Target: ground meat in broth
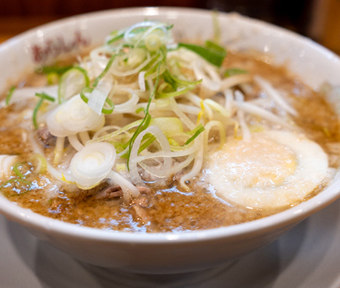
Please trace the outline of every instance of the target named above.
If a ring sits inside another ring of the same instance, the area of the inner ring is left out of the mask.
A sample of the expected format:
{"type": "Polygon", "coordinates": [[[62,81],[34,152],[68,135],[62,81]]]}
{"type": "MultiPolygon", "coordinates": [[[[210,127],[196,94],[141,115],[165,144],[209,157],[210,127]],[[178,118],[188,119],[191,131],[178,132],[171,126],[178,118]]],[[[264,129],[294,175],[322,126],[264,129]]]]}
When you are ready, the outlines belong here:
{"type": "MultiPolygon", "coordinates": [[[[120,196],[119,187],[109,187],[109,183],[103,183],[99,186],[89,191],[82,191],[78,188],[68,191],[59,183],[55,185],[48,175],[40,175],[35,177],[35,188],[19,196],[11,192],[15,187],[3,188],[3,193],[23,207],[28,208],[40,214],[56,219],[76,224],[108,230],[148,232],[187,231],[212,228],[236,224],[258,219],[277,212],[235,207],[215,197],[209,190],[206,185],[200,185],[199,181],[189,184],[190,192],[181,191],[177,178],[168,181],[168,186],[154,187],[150,189],[141,190],[141,196],[130,205],[124,204],[120,196]],[[101,197],[96,197],[98,192],[108,189],[101,197]]],[[[237,67],[246,69],[251,73],[260,75],[269,80],[277,88],[284,91],[290,104],[298,111],[299,117],[294,119],[295,123],[299,125],[307,136],[321,145],[327,154],[332,154],[327,145],[333,142],[340,142],[338,117],[332,109],[320,95],[306,87],[297,79],[293,77],[283,68],[274,67],[265,63],[258,57],[250,57],[245,54],[230,53],[225,62],[225,67],[237,67]]],[[[27,133],[21,124],[24,116],[17,117],[15,105],[7,110],[0,108],[0,154],[13,154],[24,155],[31,149],[24,142],[27,133]]],[[[310,198],[320,190],[321,186],[310,194],[310,198]]]]}

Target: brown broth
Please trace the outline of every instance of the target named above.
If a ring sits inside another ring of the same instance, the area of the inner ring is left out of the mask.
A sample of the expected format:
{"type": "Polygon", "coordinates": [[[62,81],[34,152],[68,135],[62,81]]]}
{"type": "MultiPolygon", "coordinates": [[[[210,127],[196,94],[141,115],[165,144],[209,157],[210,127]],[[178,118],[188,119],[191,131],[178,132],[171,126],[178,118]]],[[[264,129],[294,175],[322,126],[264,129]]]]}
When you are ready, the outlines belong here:
{"type": "MultiPolygon", "coordinates": [[[[69,191],[62,185],[53,184],[52,178],[47,175],[35,175],[29,172],[28,178],[34,183],[34,189],[20,195],[15,194],[20,192],[20,184],[13,183],[2,188],[3,192],[12,201],[39,214],[67,222],[101,229],[140,232],[188,231],[213,228],[241,223],[261,218],[280,211],[274,211],[236,207],[217,198],[208,190],[194,181],[190,185],[191,192],[182,192],[176,179],[169,179],[168,186],[151,187],[151,192],[142,194],[140,198],[130,205],[125,205],[121,199],[96,200],[93,195],[105,185],[88,191],[69,191]]],[[[306,86],[283,67],[275,67],[267,64],[255,57],[239,53],[230,53],[225,62],[225,67],[237,67],[247,69],[249,73],[263,76],[275,86],[287,92],[289,102],[298,112],[300,116],[294,119],[295,123],[300,126],[307,136],[321,145],[327,154],[333,154],[328,148],[328,143],[340,142],[339,125],[338,117],[323,97],[306,86]]],[[[28,133],[21,124],[24,118],[22,114],[26,107],[13,105],[6,109],[0,109],[0,154],[9,154],[22,155],[23,159],[28,159],[32,149],[24,141],[28,133]]],[[[42,81],[30,75],[27,80],[27,85],[42,81]]],[[[322,189],[322,184],[307,197],[311,197],[322,189]]]]}

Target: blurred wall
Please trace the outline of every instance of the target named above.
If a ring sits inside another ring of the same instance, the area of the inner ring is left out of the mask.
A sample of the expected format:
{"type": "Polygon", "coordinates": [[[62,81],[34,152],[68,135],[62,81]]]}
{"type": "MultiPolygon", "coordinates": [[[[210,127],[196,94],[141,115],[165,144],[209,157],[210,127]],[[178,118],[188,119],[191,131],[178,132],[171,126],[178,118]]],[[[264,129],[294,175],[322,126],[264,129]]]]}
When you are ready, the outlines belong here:
{"type": "Polygon", "coordinates": [[[340,0],[315,0],[313,10],[313,20],[309,28],[308,35],[330,49],[339,54],[340,54],[340,0]]]}
{"type": "Polygon", "coordinates": [[[24,30],[49,21],[67,16],[101,10],[126,7],[149,6],[168,6],[189,7],[211,9],[230,12],[235,11],[248,16],[276,24],[308,36],[311,30],[310,26],[315,16],[314,14],[319,12],[313,8],[316,2],[328,2],[332,1],[340,2],[339,0],[145,0],[141,1],[135,0],[126,0],[122,1],[112,0],[96,0],[92,1],[80,0],[0,0],[0,32],[4,29],[11,29],[14,31],[24,30]]]}
{"type": "Polygon", "coordinates": [[[25,16],[39,15],[48,16],[46,15],[55,16],[66,16],[100,10],[117,8],[143,6],[170,6],[193,7],[202,7],[204,1],[198,0],[145,0],[141,1],[135,0],[126,0],[122,1],[112,0],[96,0],[92,1],[82,0],[0,0],[0,16],[18,16],[16,15],[25,16]]]}

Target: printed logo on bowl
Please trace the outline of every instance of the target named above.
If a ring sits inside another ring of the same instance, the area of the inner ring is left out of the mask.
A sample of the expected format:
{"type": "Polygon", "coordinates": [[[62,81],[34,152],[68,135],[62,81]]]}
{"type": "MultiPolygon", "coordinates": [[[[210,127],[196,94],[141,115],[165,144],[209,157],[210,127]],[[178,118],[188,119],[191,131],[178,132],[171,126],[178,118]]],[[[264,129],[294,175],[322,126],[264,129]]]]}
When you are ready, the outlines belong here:
{"type": "Polygon", "coordinates": [[[80,48],[81,47],[88,47],[91,43],[91,38],[85,36],[79,31],[75,31],[72,40],[66,41],[62,35],[58,36],[54,38],[50,38],[45,41],[40,45],[36,44],[31,46],[31,50],[33,61],[40,64],[44,63],[51,59],[55,58],[62,54],[71,52],[80,48]]]}

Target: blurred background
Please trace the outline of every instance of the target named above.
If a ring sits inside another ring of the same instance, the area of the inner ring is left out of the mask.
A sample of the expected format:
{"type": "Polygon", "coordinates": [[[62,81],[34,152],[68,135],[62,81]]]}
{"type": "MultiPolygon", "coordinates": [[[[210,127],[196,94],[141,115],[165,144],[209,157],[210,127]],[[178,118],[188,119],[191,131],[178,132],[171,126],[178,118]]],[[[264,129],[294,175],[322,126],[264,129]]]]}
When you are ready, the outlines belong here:
{"type": "Polygon", "coordinates": [[[329,48],[340,55],[340,32],[338,28],[340,27],[340,0],[143,0],[145,1],[131,0],[118,1],[112,0],[97,0],[93,1],[79,0],[0,0],[0,42],[4,41],[11,37],[36,26],[58,19],[78,14],[101,10],[127,7],[150,6],[165,6],[188,7],[207,9],[213,9],[228,12],[234,11],[244,15],[263,20],[289,29],[298,33],[309,37],[329,48]]]}

